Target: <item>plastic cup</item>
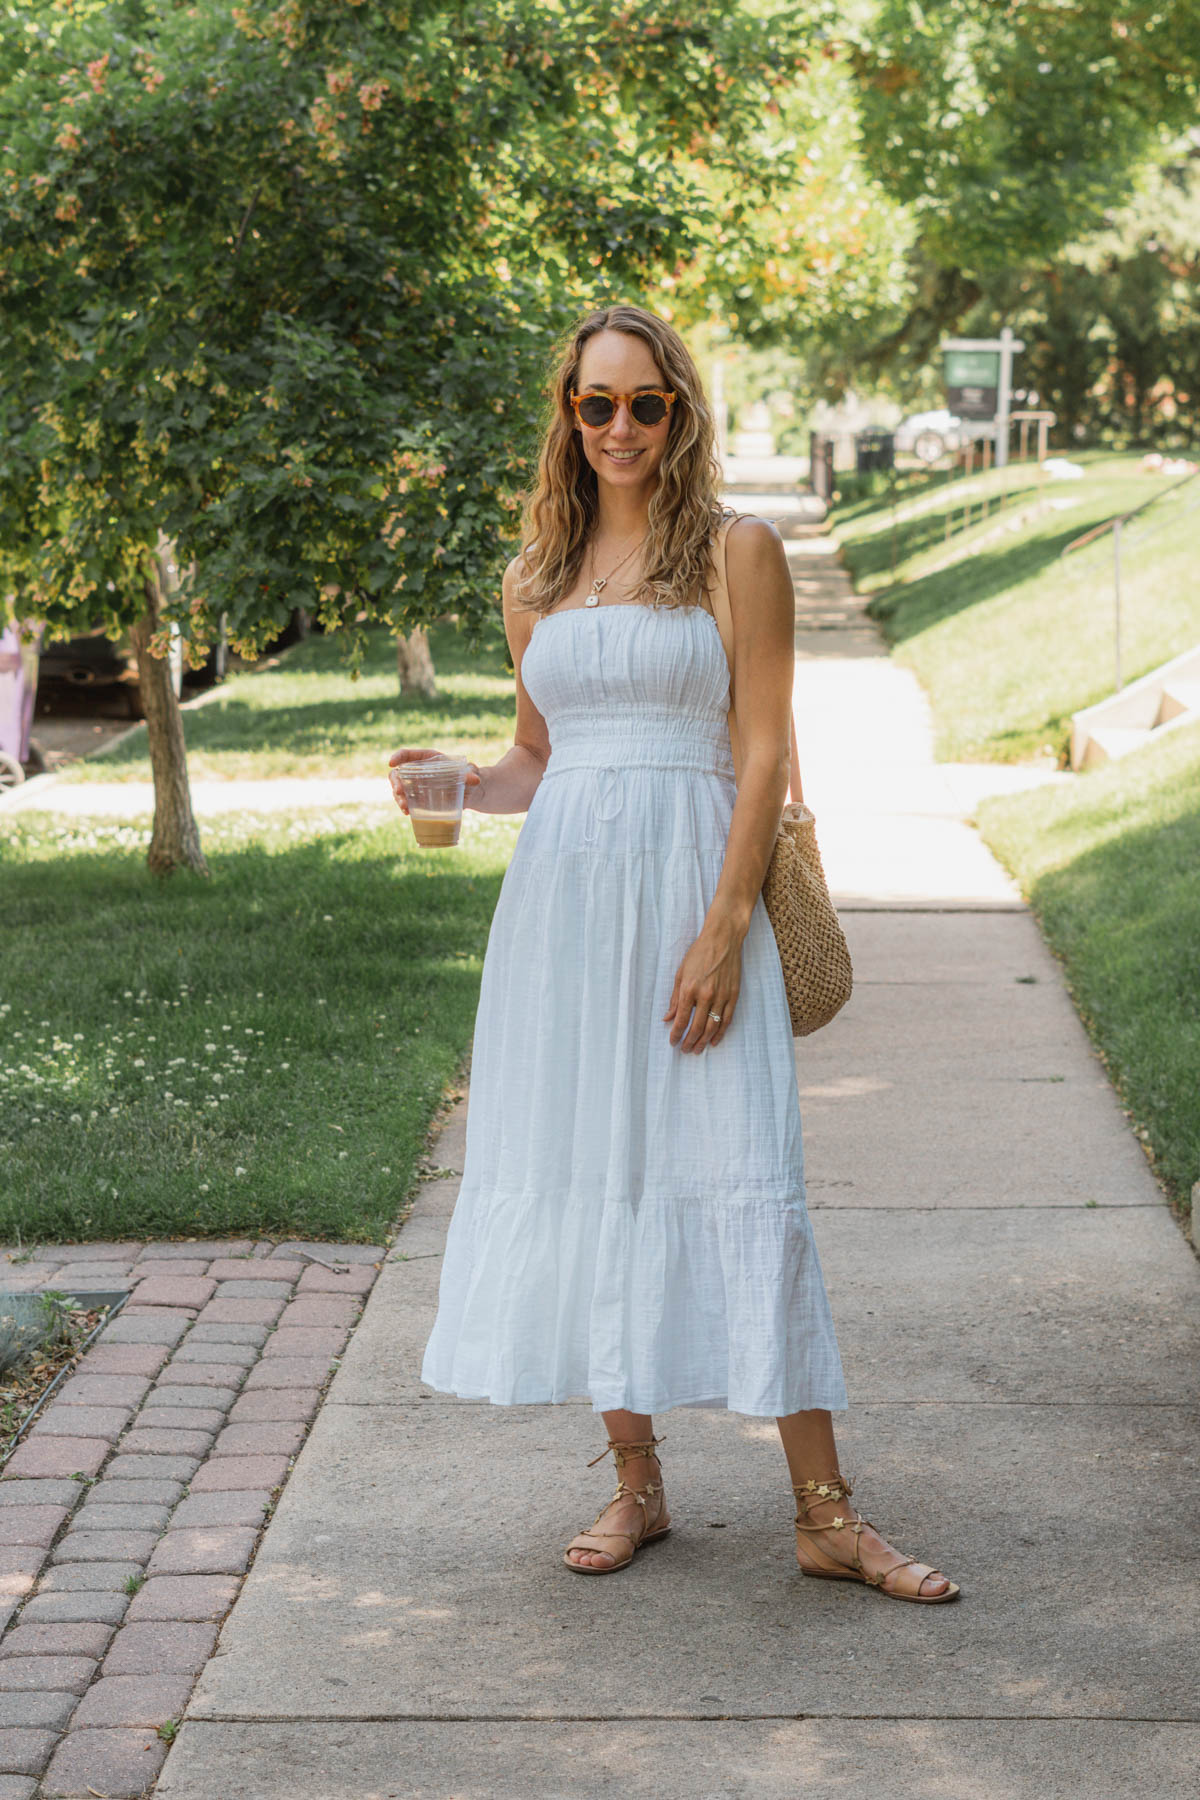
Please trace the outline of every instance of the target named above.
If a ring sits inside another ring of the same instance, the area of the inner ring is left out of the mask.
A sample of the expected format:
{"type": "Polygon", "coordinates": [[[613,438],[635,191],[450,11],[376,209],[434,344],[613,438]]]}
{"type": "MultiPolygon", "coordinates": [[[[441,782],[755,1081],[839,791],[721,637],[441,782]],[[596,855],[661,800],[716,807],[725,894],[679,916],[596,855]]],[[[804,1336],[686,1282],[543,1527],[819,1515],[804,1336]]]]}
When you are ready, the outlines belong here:
{"type": "Polygon", "coordinates": [[[468,759],[454,756],[438,756],[399,764],[389,770],[390,783],[396,796],[403,790],[416,842],[420,847],[450,847],[459,843],[468,759]]]}

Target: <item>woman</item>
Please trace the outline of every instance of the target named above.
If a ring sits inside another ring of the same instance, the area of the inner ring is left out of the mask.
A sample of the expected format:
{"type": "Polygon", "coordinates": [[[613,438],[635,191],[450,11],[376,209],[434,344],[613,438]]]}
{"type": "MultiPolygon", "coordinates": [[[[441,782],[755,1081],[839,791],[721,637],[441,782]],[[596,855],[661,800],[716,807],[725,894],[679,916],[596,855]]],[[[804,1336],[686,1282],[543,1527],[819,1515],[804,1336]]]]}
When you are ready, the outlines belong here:
{"type": "MultiPolygon", "coordinates": [[[[619,1477],[615,1497],[563,1555],[572,1571],[601,1576],[627,1566],[640,1545],[670,1529],[651,1414],[675,1406],[714,1406],[777,1420],[797,1499],[797,1557],[806,1575],[868,1582],[890,1597],[931,1603],[955,1598],[958,1587],[894,1549],[847,1507],[830,1414],[846,1405],[840,1360],[806,1208],[793,1045],[781,964],[760,891],[788,784],[795,602],[781,540],[769,523],[726,515],[718,500],[711,418],[694,363],[672,327],[641,308],[619,305],[583,319],[560,358],[522,553],[505,570],[502,605],[518,691],[514,746],[493,766],[470,768],[466,804],[486,813],[527,813],[492,919],[476,1024],[463,1178],[446,1245],[438,1312],[421,1373],[434,1389],[502,1404],[557,1402],[585,1392],[603,1417],[619,1477]],[[730,672],[710,598],[726,580],[734,622],[733,688],[742,762],[736,786],[729,738],[730,672]]],[[[402,748],[391,761],[435,753],[402,748]]]]}

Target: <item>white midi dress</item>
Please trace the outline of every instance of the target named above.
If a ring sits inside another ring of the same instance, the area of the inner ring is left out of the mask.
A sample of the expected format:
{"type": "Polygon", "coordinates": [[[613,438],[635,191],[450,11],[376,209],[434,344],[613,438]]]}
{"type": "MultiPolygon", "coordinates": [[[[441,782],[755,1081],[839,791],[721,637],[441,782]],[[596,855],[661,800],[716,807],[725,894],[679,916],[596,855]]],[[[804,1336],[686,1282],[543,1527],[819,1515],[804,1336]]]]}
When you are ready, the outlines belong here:
{"type": "Polygon", "coordinates": [[[547,724],[552,750],[502,882],[487,944],[474,1037],[462,1182],[446,1241],[436,1320],[423,1357],[422,1379],[435,1390],[506,1405],[590,1398],[594,1411],[714,1407],[762,1417],[847,1405],[841,1363],[806,1204],[793,1042],[779,951],[760,895],[743,946],[741,991],[722,1042],[695,1055],[671,1046],[666,1013],[679,961],[700,931],[721,871],[736,792],[728,729],[729,670],[716,621],[706,609],[620,602],[547,614],[536,623],[522,661],[523,682],[547,724]]]}

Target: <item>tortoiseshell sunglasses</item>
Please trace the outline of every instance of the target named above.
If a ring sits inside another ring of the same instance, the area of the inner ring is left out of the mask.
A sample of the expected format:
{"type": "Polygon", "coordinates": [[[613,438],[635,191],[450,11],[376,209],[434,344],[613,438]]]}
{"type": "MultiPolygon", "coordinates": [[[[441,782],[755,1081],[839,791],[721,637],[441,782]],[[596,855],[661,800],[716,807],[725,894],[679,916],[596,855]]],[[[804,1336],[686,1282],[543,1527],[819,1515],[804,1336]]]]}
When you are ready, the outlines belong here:
{"type": "Polygon", "coordinates": [[[578,420],[591,428],[602,429],[611,424],[616,414],[619,402],[625,401],[635,422],[646,427],[658,425],[668,416],[676,398],[675,392],[645,389],[632,393],[613,393],[603,390],[595,390],[581,394],[572,389],[569,399],[578,420]]]}

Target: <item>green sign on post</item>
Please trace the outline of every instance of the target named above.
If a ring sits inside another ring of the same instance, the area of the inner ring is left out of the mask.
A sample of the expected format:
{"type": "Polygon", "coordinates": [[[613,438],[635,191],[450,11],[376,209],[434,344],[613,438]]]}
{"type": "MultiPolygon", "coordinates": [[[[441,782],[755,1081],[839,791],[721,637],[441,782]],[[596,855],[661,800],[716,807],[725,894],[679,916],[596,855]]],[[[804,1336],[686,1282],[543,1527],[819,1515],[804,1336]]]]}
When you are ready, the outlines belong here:
{"type": "Polygon", "coordinates": [[[945,348],[944,353],[944,379],[949,410],[960,418],[968,420],[991,420],[996,416],[999,385],[1001,356],[999,351],[969,348],[945,348]]]}
{"type": "Polygon", "coordinates": [[[1023,341],[1015,337],[1010,327],[1005,326],[997,339],[947,339],[941,346],[947,409],[963,421],[986,421],[991,428],[988,435],[994,437],[996,467],[1003,467],[1007,463],[1010,407],[1014,355],[1025,348],[1023,341]]]}
{"type": "Polygon", "coordinates": [[[944,353],[944,375],[947,386],[993,388],[998,387],[1000,358],[999,351],[948,349],[944,353]]]}

